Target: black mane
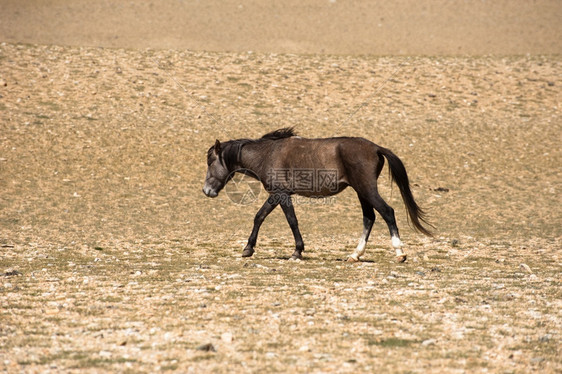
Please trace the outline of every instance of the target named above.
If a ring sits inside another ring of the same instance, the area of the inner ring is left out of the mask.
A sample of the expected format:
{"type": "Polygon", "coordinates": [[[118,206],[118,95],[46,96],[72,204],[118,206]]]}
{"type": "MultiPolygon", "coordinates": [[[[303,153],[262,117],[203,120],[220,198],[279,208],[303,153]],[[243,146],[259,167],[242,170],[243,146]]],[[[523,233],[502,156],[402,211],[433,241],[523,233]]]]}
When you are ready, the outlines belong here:
{"type": "MultiPolygon", "coordinates": [[[[265,140],[278,140],[292,137],[297,135],[293,127],[289,127],[272,131],[264,135],[258,139],[240,139],[227,141],[221,144],[221,152],[219,156],[224,162],[228,169],[232,170],[235,164],[238,162],[240,153],[243,146],[250,143],[258,143],[265,140]]],[[[208,151],[208,159],[214,150],[214,145],[208,151]]]]}
{"type": "Polygon", "coordinates": [[[289,128],[284,128],[276,130],[275,130],[264,135],[263,135],[261,139],[268,139],[275,140],[287,138],[298,135],[295,132],[293,127],[287,127],[289,128]]]}

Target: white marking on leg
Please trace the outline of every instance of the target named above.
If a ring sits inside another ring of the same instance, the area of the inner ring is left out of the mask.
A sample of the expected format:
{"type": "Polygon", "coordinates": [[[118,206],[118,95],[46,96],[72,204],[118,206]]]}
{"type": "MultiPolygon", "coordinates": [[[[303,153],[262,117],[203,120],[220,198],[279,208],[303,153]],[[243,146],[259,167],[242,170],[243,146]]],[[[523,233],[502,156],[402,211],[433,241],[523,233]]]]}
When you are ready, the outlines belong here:
{"type": "Polygon", "coordinates": [[[395,236],[393,236],[392,239],[391,238],[393,248],[396,250],[396,256],[404,256],[405,254],[402,249],[403,245],[403,244],[399,237],[395,236]]]}
{"type": "Polygon", "coordinates": [[[364,230],[359,242],[359,243],[355,250],[353,254],[349,256],[348,260],[353,261],[359,261],[359,258],[364,255],[365,251],[366,243],[367,242],[368,230],[364,230]]]}

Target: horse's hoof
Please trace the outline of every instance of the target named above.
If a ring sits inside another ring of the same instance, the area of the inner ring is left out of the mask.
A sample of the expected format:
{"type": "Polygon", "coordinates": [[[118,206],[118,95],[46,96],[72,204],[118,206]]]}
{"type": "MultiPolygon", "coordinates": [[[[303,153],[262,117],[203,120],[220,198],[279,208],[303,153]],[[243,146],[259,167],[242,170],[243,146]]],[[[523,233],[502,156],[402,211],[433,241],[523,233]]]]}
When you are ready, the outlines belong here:
{"type": "Polygon", "coordinates": [[[242,253],[242,257],[251,257],[253,255],[254,251],[253,249],[245,249],[242,253]]]}
{"type": "Polygon", "coordinates": [[[298,253],[299,254],[293,254],[290,259],[290,260],[294,260],[294,261],[298,260],[302,260],[303,259],[302,254],[298,253]]]}
{"type": "Polygon", "coordinates": [[[354,263],[359,261],[359,259],[352,256],[350,256],[347,258],[347,262],[354,263]]]}
{"type": "Polygon", "coordinates": [[[399,263],[403,263],[406,262],[407,258],[407,255],[405,254],[403,255],[401,255],[396,257],[396,261],[399,263]]]}

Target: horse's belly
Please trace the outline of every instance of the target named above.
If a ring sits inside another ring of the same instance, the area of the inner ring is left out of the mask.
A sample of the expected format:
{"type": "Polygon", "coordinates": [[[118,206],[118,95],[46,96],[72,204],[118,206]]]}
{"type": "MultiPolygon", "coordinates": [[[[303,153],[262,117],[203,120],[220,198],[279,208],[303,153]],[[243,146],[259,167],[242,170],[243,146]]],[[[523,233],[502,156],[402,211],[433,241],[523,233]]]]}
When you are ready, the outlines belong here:
{"type": "Polygon", "coordinates": [[[349,185],[346,183],[342,183],[338,182],[333,185],[322,186],[318,186],[318,188],[296,188],[292,191],[299,195],[312,198],[318,198],[336,195],[345,189],[349,185]]]}

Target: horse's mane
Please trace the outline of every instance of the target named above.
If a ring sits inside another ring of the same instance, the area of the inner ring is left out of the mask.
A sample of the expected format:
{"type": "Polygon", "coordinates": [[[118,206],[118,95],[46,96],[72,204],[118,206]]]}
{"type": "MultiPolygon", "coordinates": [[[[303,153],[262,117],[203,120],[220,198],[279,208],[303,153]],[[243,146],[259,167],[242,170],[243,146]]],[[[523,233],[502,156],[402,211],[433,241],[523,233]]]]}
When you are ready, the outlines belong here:
{"type": "Polygon", "coordinates": [[[264,135],[263,135],[261,139],[268,139],[275,140],[287,138],[298,135],[295,132],[293,127],[287,127],[289,128],[284,128],[276,130],[275,130],[264,135]]]}
{"type": "MultiPolygon", "coordinates": [[[[297,135],[293,127],[289,127],[272,131],[264,135],[258,139],[242,139],[232,140],[222,143],[220,156],[229,170],[235,165],[239,158],[240,153],[243,146],[250,143],[259,143],[270,140],[278,140],[292,137],[297,135]]],[[[208,151],[208,158],[214,149],[213,145],[208,151]]]]}

